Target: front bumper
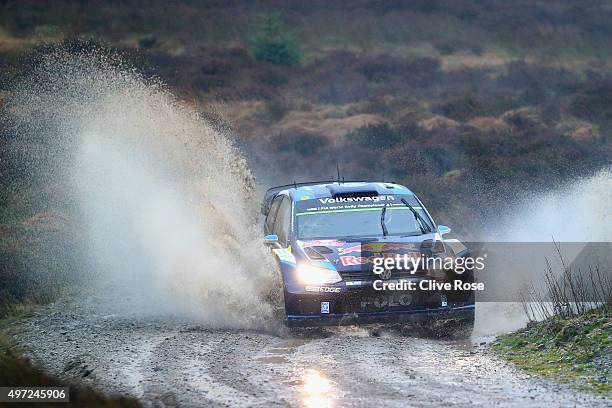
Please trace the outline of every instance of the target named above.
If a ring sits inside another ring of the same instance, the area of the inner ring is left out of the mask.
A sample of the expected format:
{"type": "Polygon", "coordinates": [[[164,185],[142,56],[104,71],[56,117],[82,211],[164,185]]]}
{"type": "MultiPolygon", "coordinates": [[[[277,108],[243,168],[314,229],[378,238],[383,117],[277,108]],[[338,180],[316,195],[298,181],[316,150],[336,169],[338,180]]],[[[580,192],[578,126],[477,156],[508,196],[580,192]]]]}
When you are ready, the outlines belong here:
{"type": "Polygon", "coordinates": [[[463,320],[468,321],[473,320],[475,304],[469,304],[467,305],[435,308],[374,312],[346,313],[340,314],[304,315],[287,315],[286,325],[290,327],[335,326],[358,324],[383,323],[422,323],[432,319],[455,320],[463,320]]]}
{"type": "MultiPolygon", "coordinates": [[[[417,322],[434,318],[451,319],[473,318],[475,305],[473,291],[424,291],[420,290],[376,291],[369,283],[358,288],[348,288],[344,286],[335,293],[307,293],[295,286],[285,288],[285,306],[287,317],[287,326],[307,326],[340,325],[361,323],[392,322],[417,322]]],[[[429,278],[416,278],[420,280],[429,278]]]]}

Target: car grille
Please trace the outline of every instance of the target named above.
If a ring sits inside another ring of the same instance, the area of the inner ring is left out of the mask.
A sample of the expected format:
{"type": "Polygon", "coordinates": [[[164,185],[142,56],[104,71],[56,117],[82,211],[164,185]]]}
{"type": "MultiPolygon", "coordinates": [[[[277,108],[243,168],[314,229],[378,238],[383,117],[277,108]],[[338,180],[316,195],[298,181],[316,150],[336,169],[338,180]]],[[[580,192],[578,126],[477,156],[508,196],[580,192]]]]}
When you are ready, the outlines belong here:
{"type": "MultiPolygon", "coordinates": [[[[341,277],[345,281],[365,281],[381,279],[380,275],[374,274],[374,272],[370,270],[364,271],[352,271],[340,272],[341,277]]],[[[422,270],[418,270],[413,273],[409,270],[393,270],[390,279],[404,279],[413,277],[417,276],[421,276],[426,272],[422,270]]]]}

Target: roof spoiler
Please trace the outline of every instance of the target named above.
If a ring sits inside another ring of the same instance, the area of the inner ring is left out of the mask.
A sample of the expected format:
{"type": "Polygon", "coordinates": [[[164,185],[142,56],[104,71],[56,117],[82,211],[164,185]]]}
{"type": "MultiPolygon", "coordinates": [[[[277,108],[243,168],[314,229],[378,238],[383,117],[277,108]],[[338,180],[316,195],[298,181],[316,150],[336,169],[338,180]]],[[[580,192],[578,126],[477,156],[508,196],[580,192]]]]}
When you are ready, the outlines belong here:
{"type": "Polygon", "coordinates": [[[338,184],[327,186],[333,198],[343,197],[341,198],[356,197],[364,196],[367,197],[373,197],[379,195],[378,190],[373,186],[365,185],[367,186],[349,186],[338,184]]]}

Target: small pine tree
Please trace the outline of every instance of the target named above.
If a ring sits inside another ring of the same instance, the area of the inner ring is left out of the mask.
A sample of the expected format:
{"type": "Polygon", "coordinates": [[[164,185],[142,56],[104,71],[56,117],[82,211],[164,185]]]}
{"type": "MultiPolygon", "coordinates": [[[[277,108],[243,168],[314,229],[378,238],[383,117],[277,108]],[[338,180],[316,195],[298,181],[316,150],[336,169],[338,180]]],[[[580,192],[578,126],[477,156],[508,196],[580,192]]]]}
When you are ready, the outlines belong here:
{"type": "Polygon", "coordinates": [[[280,17],[276,14],[268,14],[263,16],[254,39],[252,51],[254,58],[259,61],[266,61],[278,65],[294,65],[299,63],[300,59],[300,54],[296,43],[291,35],[283,31],[280,17]]]}

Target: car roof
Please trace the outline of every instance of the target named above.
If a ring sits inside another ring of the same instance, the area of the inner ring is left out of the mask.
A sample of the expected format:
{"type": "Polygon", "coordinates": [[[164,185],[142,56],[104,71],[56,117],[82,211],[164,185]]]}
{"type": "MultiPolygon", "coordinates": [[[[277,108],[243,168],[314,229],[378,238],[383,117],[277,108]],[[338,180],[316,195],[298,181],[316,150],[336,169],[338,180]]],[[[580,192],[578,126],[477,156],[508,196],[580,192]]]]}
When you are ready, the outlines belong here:
{"type": "Polygon", "coordinates": [[[352,181],[321,181],[301,183],[296,183],[269,188],[265,193],[261,208],[261,213],[266,216],[275,197],[282,195],[289,197],[293,201],[298,201],[310,199],[325,198],[330,198],[335,195],[348,196],[373,195],[398,194],[409,195],[415,194],[404,186],[391,182],[352,181]]]}
{"type": "Polygon", "coordinates": [[[309,199],[326,198],[330,198],[337,194],[359,195],[360,193],[367,194],[387,195],[398,194],[414,194],[406,187],[395,183],[383,182],[334,182],[330,183],[326,183],[307,185],[288,188],[278,194],[287,193],[292,200],[297,201],[309,199]]]}

